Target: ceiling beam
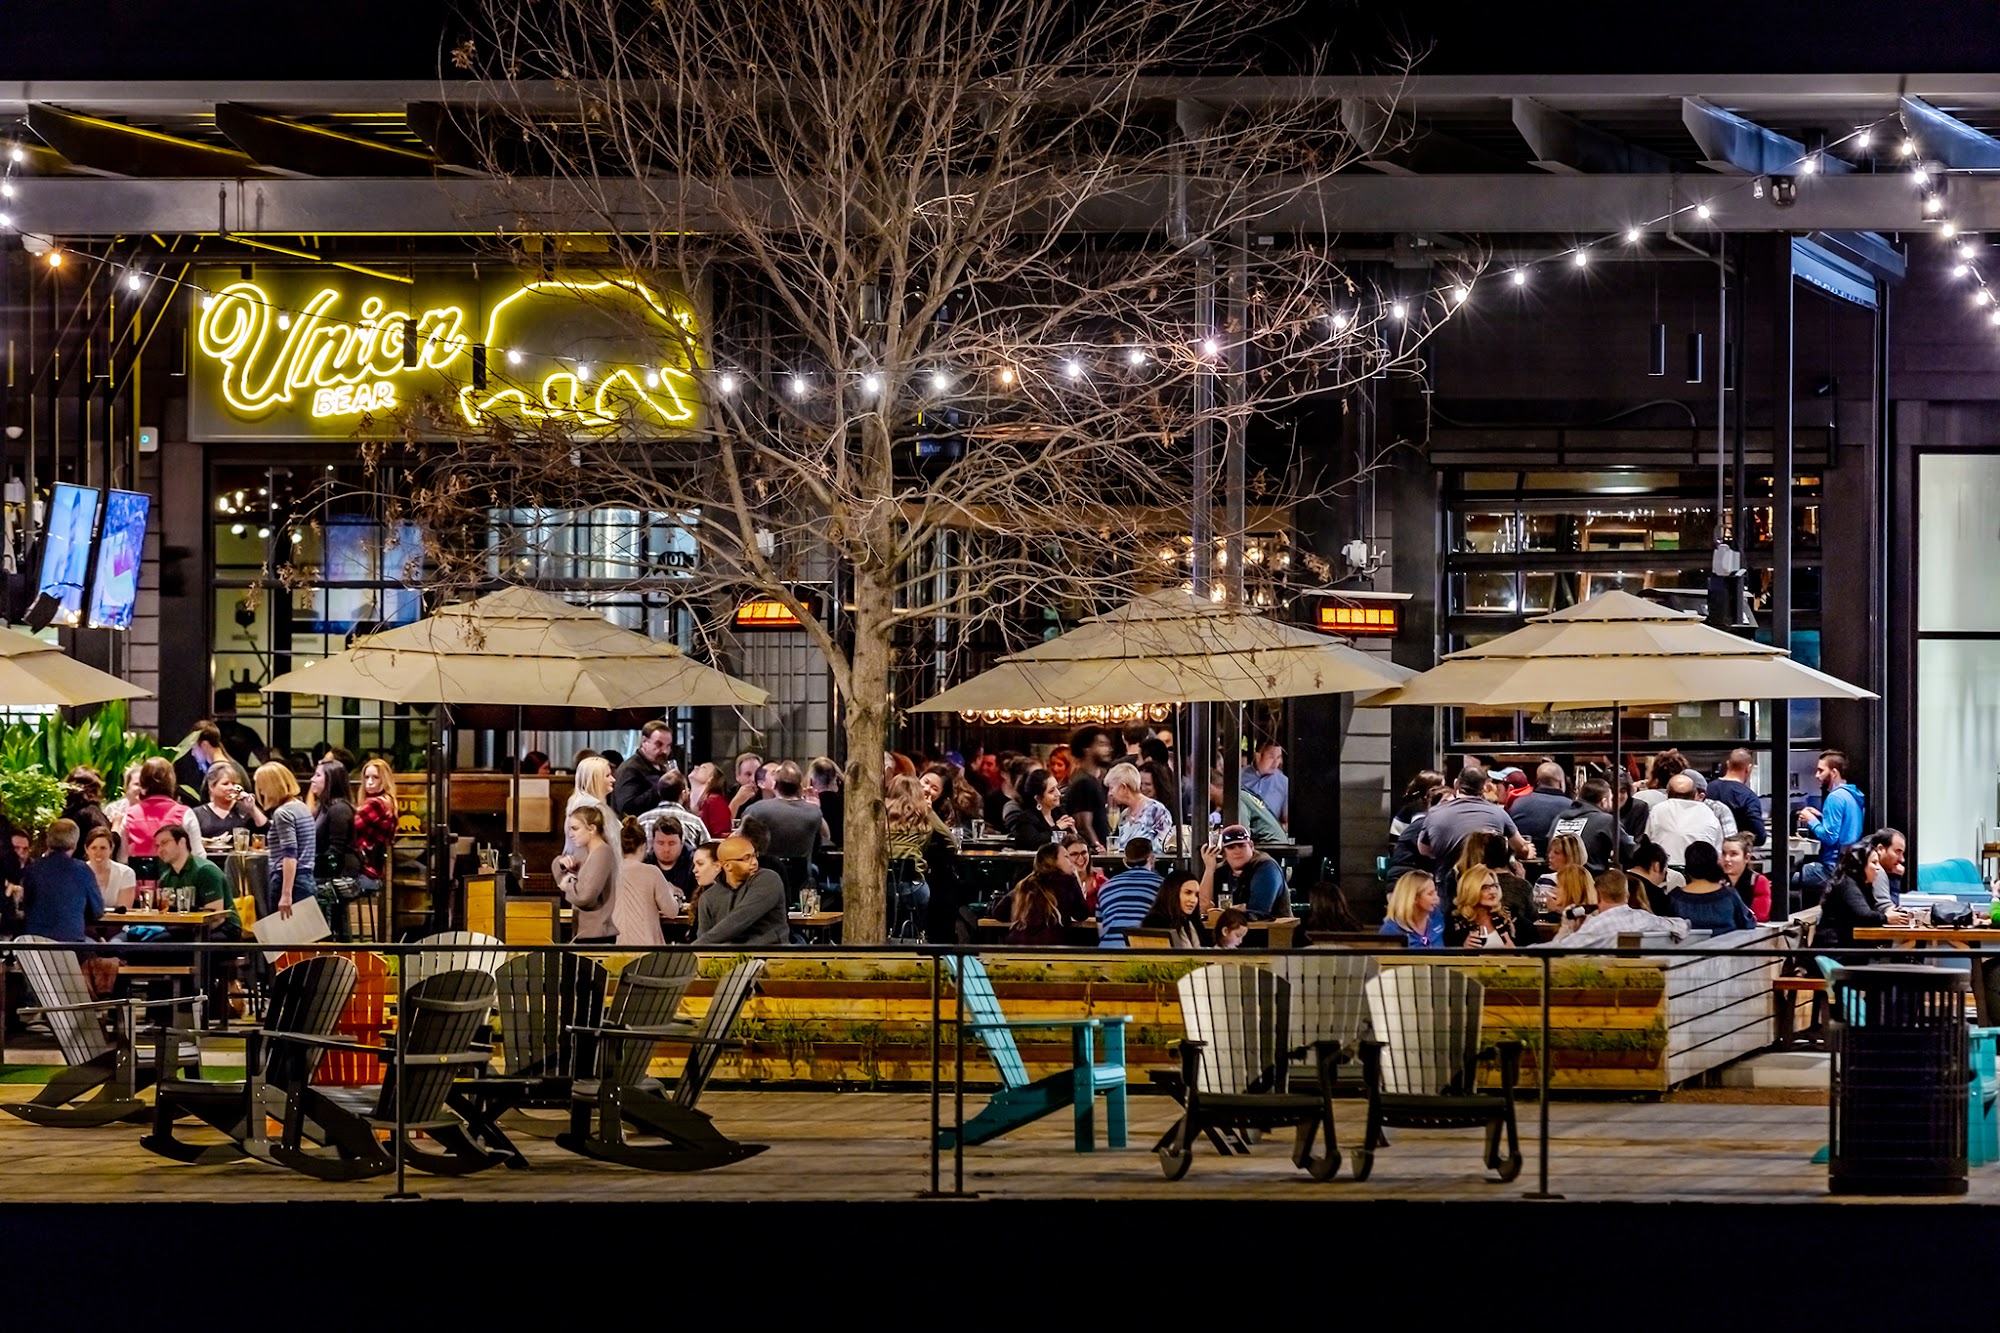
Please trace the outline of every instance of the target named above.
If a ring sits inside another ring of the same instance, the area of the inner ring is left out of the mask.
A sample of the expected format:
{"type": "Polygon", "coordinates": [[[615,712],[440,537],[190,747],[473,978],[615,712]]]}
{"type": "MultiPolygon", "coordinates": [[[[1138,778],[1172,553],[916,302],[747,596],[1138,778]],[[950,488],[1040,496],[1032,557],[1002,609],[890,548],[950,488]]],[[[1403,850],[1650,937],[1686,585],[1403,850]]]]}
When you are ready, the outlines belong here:
{"type": "Polygon", "coordinates": [[[1906,96],[1899,99],[1899,107],[1906,129],[1922,160],[1942,162],[1950,168],[1968,170],[2000,170],[2000,141],[1916,97],[1906,96]]]}
{"type": "Polygon", "coordinates": [[[327,128],[297,123],[241,103],[225,102],[215,106],[216,127],[248,157],[260,163],[313,176],[386,176],[431,174],[438,164],[429,154],[374,141],[327,128]]]}
{"type": "MultiPolygon", "coordinates": [[[[606,182],[585,198],[570,183],[529,178],[509,184],[469,178],[430,180],[373,178],[139,180],[78,178],[20,179],[13,205],[15,224],[22,232],[76,238],[137,234],[418,235],[630,231],[641,233],[673,225],[684,200],[694,229],[718,225],[702,211],[705,188],[664,179],[606,182]]],[[[1684,231],[1810,232],[1925,230],[1919,195],[1899,173],[1800,178],[1792,206],[1754,197],[1746,182],[1673,175],[1506,175],[1388,176],[1352,171],[1313,186],[1272,181],[1259,231],[1316,235],[1446,231],[1492,234],[1609,235],[1705,202],[1712,216],[1703,222],[1684,212],[1675,226],[1684,231]]],[[[1099,195],[1078,209],[1071,229],[1085,232],[1150,231],[1161,227],[1171,204],[1171,181],[1149,175],[1099,195]]],[[[1953,179],[1952,214],[1959,226],[1983,232],[2000,230],[2000,178],[1970,176],[1953,179]]],[[[746,181],[737,191],[782,222],[785,192],[765,183],[746,181]]]]}
{"type": "MultiPolygon", "coordinates": [[[[1809,153],[1806,145],[1696,97],[1683,98],[1683,122],[1705,155],[1705,165],[1723,172],[1757,174],[1802,175],[1802,163],[1809,153]]],[[[1828,175],[1851,173],[1853,164],[1825,153],[1818,154],[1817,172],[1828,175]]]]}
{"type": "Polygon", "coordinates": [[[258,176],[265,170],[244,153],[37,103],[26,110],[27,128],[69,162],[81,168],[133,177],[169,177],[258,176]]]}
{"type": "Polygon", "coordinates": [[[1513,124],[1533,153],[1535,167],[1555,173],[1669,173],[1674,164],[1663,155],[1638,147],[1600,128],[1585,123],[1531,97],[1515,97],[1510,104],[1513,124]]]}

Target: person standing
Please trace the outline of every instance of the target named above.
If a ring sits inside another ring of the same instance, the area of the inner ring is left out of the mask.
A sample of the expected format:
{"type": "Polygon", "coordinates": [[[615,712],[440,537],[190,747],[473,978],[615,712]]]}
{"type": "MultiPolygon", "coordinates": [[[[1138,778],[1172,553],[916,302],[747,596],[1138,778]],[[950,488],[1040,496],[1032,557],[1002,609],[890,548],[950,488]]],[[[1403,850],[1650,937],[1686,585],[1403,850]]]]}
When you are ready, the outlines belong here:
{"type": "Polygon", "coordinates": [[[1801,866],[1791,886],[1799,907],[1816,906],[1834,875],[1842,850],[1861,839],[1865,828],[1865,799],[1859,788],[1848,781],[1849,758],[1840,750],[1823,749],[1814,769],[1823,794],[1821,808],[1808,806],[1800,810],[1797,821],[1806,833],[1820,842],[1818,855],[1801,866]]]}
{"type": "Polygon", "coordinates": [[[268,858],[265,900],[258,903],[259,915],[277,914],[289,919],[294,905],[316,897],[316,832],[313,818],[302,799],[296,777],[286,765],[269,761],[257,769],[253,781],[258,800],[270,817],[265,840],[268,858]]]}
{"type": "Polygon", "coordinates": [[[230,757],[225,748],[221,730],[213,720],[205,719],[195,724],[192,741],[188,750],[174,762],[177,785],[197,793],[207,791],[206,777],[216,763],[229,761],[230,757]]]}
{"type": "Polygon", "coordinates": [[[744,822],[759,821],[769,832],[769,844],[759,857],[783,879],[788,894],[795,894],[805,878],[814,857],[826,834],[820,807],[803,797],[804,776],[796,763],[788,760],[772,766],[773,795],[750,804],[741,811],[744,822]]]}
{"type": "MultiPolygon", "coordinates": [[[[616,817],[609,804],[608,798],[613,789],[613,768],[603,756],[591,756],[578,762],[574,776],[574,789],[565,806],[565,829],[569,827],[567,821],[579,808],[593,808],[598,811],[600,830],[616,829],[616,817]]],[[[570,862],[568,869],[573,871],[581,867],[581,852],[576,844],[566,841],[561,858],[570,862]]]]}
{"type": "Polygon", "coordinates": [[[729,799],[729,808],[733,818],[740,815],[744,807],[760,799],[759,776],[764,766],[760,757],[753,752],[743,752],[736,757],[733,768],[736,789],[729,799]]]}
{"type": "Polygon", "coordinates": [[[172,765],[163,757],[153,757],[141,763],[137,778],[138,800],[126,808],[113,824],[121,837],[120,858],[133,866],[140,887],[149,887],[157,877],[157,861],[154,851],[153,836],[158,828],[170,823],[181,824],[189,830],[191,838],[201,836],[194,813],[175,799],[176,784],[172,765]]]}
{"type": "Polygon", "coordinates": [[[820,756],[813,759],[808,766],[809,797],[819,808],[827,833],[827,846],[840,847],[843,838],[844,806],[844,794],[840,767],[830,757],[820,756]]]}
{"type": "Polygon", "coordinates": [[[1751,834],[1754,846],[1763,844],[1768,836],[1761,799],[1750,784],[1755,762],[1752,751],[1738,747],[1730,753],[1726,761],[1724,776],[1709,783],[1706,795],[1709,800],[1718,802],[1729,809],[1735,821],[1735,832],[1751,834]]]}
{"type": "Polygon", "coordinates": [[[1266,739],[1258,745],[1252,757],[1252,763],[1242,768],[1239,777],[1239,789],[1249,792],[1260,800],[1282,828],[1289,831],[1289,781],[1282,769],[1284,749],[1277,741],[1266,739]]]}
{"type": "Polygon", "coordinates": [[[690,790],[687,806],[698,814],[711,840],[728,836],[733,822],[733,814],[727,797],[720,791],[721,773],[713,762],[705,762],[694,767],[689,774],[690,790]]]}
{"type": "Polygon", "coordinates": [[[674,919],[682,914],[684,900],[679,890],[669,883],[660,868],[641,859],[647,837],[635,817],[627,815],[621,822],[619,833],[622,856],[613,904],[617,941],[622,948],[664,944],[661,918],[674,919]]]}
{"type": "Polygon", "coordinates": [[[1076,832],[1084,838],[1094,852],[1103,850],[1109,835],[1108,803],[1101,776],[1112,755],[1110,734],[1101,728],[1085,727],[1073,734],[1069,749],[1074,762],[1073,771],[1063,791],[1063,810],[1073,818],[1076,832]]]}
{"type": "Polygon", "coordinates": [[[351,786],[346,766],[329,754],[316,768],[310,781],[308,806],[314,814],[319,876],[324,879],[358,879],[361,865],[355,847],[355,809],[350,798],[351,786]]]}
{"type": "Polygon", "coordinates": [[[618,816],[636,816],[651,810],[662,803],[660,783],[668,771],[667,762],[673,748],[672,729],[666,721],[656,719],[644,723],[636,752],[617,767],[609,797],[610,808],[618,816]]]}
{"type": "Polygon", "coordinates": [[[1535,860],[1535,847],[1519,831],[1510,815],[1500,806],[1484,798],[1488,777],[1487,771],[1468,763],[1459,773],[1455,786],[1455,796],[1433,808],[1424,820],[1418,850],[1440,867],[1453,867],[1456,862],[1460,844],[1474,832],[1504,834],[1515,853],[1523,862],[1535,860]]]}
{"type": "Polygon", "coordinates": [[[575,849],[555,858],[552,869],[564,898],[575,910],[572,944],[616,944],[619,932],[615,911],[620,875],[620,856],[608,840],[602,805],[588,802],[573,809],[566,820],[567,847],[575,849]]]}

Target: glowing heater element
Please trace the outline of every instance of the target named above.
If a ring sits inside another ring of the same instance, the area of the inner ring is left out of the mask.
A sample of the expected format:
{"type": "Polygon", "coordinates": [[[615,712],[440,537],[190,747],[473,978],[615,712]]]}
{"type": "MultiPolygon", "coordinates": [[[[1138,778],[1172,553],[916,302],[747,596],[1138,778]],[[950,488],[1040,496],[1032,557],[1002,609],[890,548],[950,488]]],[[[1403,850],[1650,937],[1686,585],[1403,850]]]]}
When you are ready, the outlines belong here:
{"type": "Polygon", "coordinates": [[[1362,606],[1322,605],[1317,611],[1317,627],[1324,631],[1357,636],[1394,636],[1398,631],[1398,612],[1395,606],[1366,605],[1362,606]]]}
{"type": "Polygon", "coordinates": [[[779,600],[768,598],[759,598],[740,603],[734,614],[734,627],[740,630],[799,629],[801,623],[797,616],[779,600]]]}

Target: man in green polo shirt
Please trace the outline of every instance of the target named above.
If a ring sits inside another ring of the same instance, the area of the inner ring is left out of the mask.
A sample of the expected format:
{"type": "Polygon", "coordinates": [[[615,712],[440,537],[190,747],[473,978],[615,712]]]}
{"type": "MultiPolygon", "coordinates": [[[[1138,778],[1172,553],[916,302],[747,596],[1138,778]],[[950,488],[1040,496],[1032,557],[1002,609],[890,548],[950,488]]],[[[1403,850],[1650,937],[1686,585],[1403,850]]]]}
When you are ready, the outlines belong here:
{"type": "Polygon", "coordinates": [[[223,873],[212,861],[194,855],[185,828],[176,822],[161,827],[155,835],[155,847],[163,868],[158,881],[160,888],[169,890],[192,886],[197,908],[219,902],[224,908],[224,918],[211,933],[211,939],[230,941],[243,939],[242,920],[235,910],[223,873]]]}

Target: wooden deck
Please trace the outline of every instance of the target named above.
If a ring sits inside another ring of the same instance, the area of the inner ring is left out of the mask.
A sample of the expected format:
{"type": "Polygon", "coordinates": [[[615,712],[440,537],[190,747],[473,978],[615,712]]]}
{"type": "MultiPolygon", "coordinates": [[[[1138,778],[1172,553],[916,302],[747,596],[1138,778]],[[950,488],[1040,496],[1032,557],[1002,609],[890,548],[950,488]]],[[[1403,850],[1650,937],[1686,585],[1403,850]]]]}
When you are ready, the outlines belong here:
{"type": "MultiPolygon", "coordinates": [[[[920,1093],[714,1092],[702,1103],[727,1134],[770,1145],[770,1151],[731,1168],[693,1175],[656,1175],[590,1162],[538,1139],[520,1139],[534,1167],[445,1181],[411,1172],[411,1188],[429,1197],[501,1201],[891,1201],[912,1199],[929,1188],[928,1098],[920,1093]]],[[[1068,1121],[1057,1117],[964,1154],[964,1190],[990,1200],[1518,1200],[1535,1187],[1535,1106],[1520,1110],[1527,1168],[1514,1184],[1494,1183],[1481,1168],[1477,1131],[1397,1132],[1395,1146],[1379,1154],[1373,1179],[1314,1184],[1287,1162],[1284,1142],[1266,1142],[1247,1157],[1223,1159],[1204,1146],[1184,1182],[1165,1182],[1147,1148],[1174,1117],[1173,1103],[1156,1095],[1132,1097],[1131,1149],[1083,1155],[1070,1151],[1068,1121]]],[[[1826,1169],[1809,1161],[1827,1134],[1824,1106],[1667,1102],[1647,1104],[1555,1103],[1552,1108],[1551,1186],[1567,1199],[1579,1201],[1761,1203],[1826,1200],[1826,1169]]],[[[386,1180],[330,1185],[252,1162],[192,1169],[141,1150],[137,1125],[86,1131],[47,1130],[0,1115],[0,1199],[9,1202],[270,1202],[313,1199],[366,1201],[383,1197],[386,1180]]],[[[2000,1202],[2000,1168],[1974,1171],[1972,1202],[2000,1202]]],[[[1342,1104],[1339,1119],[1343,1142],[1358,1140],[1360,1105],[1342,1104]]],[[[0,1086],[0,1099],[16,1099],[33,1089],[0,1086]]],[[[945,1154],[941,1185],[952,1190],[952,1159],[945,1154]]],[[[968,1095],[968,1115],[982,1103],[968,1095]]]]}

